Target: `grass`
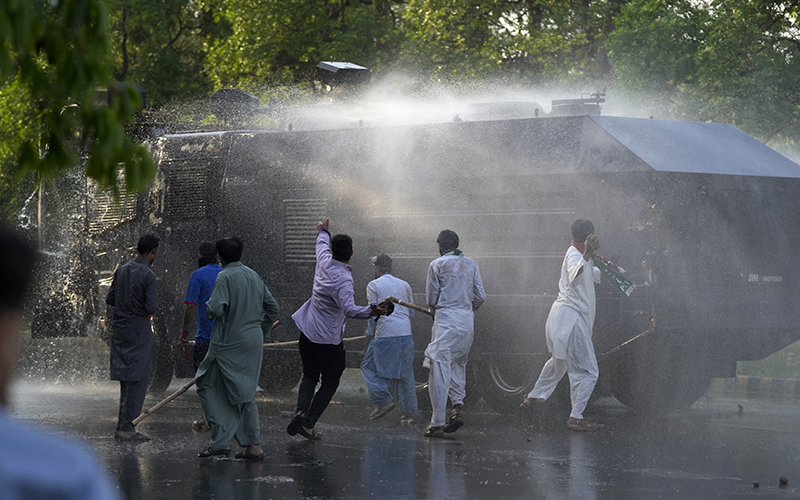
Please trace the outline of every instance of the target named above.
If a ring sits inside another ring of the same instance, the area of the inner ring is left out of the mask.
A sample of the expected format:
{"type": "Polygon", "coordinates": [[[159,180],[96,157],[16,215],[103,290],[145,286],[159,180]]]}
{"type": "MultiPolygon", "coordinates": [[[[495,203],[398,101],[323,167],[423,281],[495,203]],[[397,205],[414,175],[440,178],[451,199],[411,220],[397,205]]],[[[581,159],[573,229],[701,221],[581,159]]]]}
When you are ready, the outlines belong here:
{"type": "Polygon", "coordinates": [[[737,375],[746,376],[753,376],[768,377],[788,379],[800,379],[800,342],[796,342],[762,360],[752,361],[741,361],[737,363],[737,375]]]}

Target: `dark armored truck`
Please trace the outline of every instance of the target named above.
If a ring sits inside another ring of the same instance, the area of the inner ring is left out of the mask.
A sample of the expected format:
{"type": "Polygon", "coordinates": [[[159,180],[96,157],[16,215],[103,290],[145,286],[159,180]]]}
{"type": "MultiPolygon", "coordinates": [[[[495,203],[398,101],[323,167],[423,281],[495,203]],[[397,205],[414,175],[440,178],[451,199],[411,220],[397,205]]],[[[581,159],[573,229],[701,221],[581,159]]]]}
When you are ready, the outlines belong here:
{"type": "MultiPolygon", "coordinates": [[[[411,283],[416,303],[423,304],[426,267],[437,255],[436,234],[446,227],[459,233],[462,250],[479,263],[488,298],[475,317],[475,341],[470,355],[469,394],[504,412],[516,407],[529,390],[548,356],[544,334],[545,319],[556,294],[561,261],[571,239],[569,228],[575,218],[592,219],[602,242],[601,253],[623,267],[635,287],[629,297],[604,281],[599,287],[594,341],[602,376],[597,392],[609,391],[625,405],[648,408],[691,404],[704,393],[713,377],[733,377],[737,361],[762,358],[800,339],[797,251],[800,239],[795,219],[800,210],[800,166],[732,126],[726,125],[583,115],[401,126],[302,131],[229,131],[164,135],[152,141],[152,152],[159,166],[158,180],[147,195],[129,195],[110,213],[99,204],[89,211],[101,280],[130,255],[123,249],[145,231],[157,232],[162,242],[154,268],[158,277],[162,312],[154,318],[158,340],[153,385],[163,391],[173,375],[192,376],[189,365],[174,347],[183,311],[182,299],[199,242],[236,234],[246,242],[243,261],[261,275],[280,304],[282,326],[274,331],[274,341],[296,340],[300,334],[289,317],[311,294],[317,221],[329,216],[333,232],[352,235],[355,247],[353,261],[357,303],[365,303],[364,289],[372,274],[371,255],[390,253],[395,263],[395,275],[411,283]]],[[[291,388],[301,377],[297,350],[266,346],[261,385],[267,390],[291,388]]],[[[431,318],[417,313],[413,326],[421,383],[427,378],[420,357],[430,337],[431,318]]],[[[358,367],[365,343],[348,343],[348,365],[358,367]]],[[[366,324],[354,320],[347,325],[346,336],[362,335],[366,324]]]]}

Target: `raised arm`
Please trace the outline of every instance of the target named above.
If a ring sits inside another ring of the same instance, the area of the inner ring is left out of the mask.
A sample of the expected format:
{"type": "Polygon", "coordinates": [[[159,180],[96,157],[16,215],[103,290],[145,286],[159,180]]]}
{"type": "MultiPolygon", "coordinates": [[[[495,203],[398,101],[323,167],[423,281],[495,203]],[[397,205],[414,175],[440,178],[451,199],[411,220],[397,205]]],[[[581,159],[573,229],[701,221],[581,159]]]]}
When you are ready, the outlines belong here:
{"type": "Polygon", "coordinates": [[[328,228],[329,224],[329,219],[325,219],[317,225],[318,232],[316,242],[316,250],[317,266],[332,259],[332,252],[330,248],[331,236],[328,228]]]}

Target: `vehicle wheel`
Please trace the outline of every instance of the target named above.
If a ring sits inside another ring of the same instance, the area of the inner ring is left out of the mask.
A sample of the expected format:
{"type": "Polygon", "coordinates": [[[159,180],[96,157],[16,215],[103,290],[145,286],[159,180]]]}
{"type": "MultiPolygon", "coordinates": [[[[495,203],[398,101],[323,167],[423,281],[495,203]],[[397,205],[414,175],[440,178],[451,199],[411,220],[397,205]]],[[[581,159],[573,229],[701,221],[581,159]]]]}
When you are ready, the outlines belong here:
{"type": "Polygon", "coordinates": [[[153,356],[148,387],[148,394],[155,396],[160,396],[166,391],[170,384],[174,373],[174,354],[172,350],[172,342],[169,341],[166,330],[160,321],[153,321],[152,327],[154,332],[153,339],[153,356]]]}
{"type": "Polygon", "coordinates": [[[274,353],[268,351],[264,353],[261,371],[259,378],[259,385],[266,393],[275,394],[288,393],[298,384],[302,376],[302,366],[299,354],[295,356],[278,356],[274,353]]]}
{"type": "MultiPolygon", "coordinates": [[[[417,400],[418,406],[421,411],[431,411],[432,409],[428,387],[429,370],[423,367],[421,363],[415,363],[414,373],[417,392],[417,400]]],[[[466,383],[464,405],[468,407],[477,403],[481,398],[481,391],[477,377],[477,371],[475,367],[475,363],[470,362],[467,366],[466,383]]],[[[452,405],[448,398],[448,408],[452,405]]]]}
{"type": "Polygon", "coordinates": [[[526,359],[521,357],[511,357],[507,358],[496,358],[474,363],[477,373],[477,377],[481,384],[480,391],[485,401],[495,410],[502,413],[511,413],[517,410],[521,402],[532,389],[538,377],[539,370],[526,359]]]}
{"type": "Polygon", "coordinates": [[[418,407],[420,411],[431,411],[432,409],[428,387],[428,382],[429,370],[423,367],[421,363],[414,363],[414,372],[418,407]]]}
{"type": "Polygon", "coordinates": [[[680,350],[675,349],[670,351],[660,351],[658,356],[642,355],[631,357],[615,364],[611,370],[611,392],[620,402],[635,410],[649,412],[668,412],[688,407],[700,398],[708,389],[713,377],[705,370],[706,364],[694,356],[688,356],[680,350]]]}

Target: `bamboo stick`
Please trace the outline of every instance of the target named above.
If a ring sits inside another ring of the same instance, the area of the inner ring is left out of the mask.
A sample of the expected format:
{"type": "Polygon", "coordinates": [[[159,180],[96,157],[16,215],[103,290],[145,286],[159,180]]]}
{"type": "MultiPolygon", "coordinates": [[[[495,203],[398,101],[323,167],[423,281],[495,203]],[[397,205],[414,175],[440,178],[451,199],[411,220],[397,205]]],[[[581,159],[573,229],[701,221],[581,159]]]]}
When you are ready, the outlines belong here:
{"type": "Polygon", "coordinates": [[[389,300],[400,305],[414,310],[422,312],[429,315],[433,317],[433,313],[428,309],[399,299],[393,296],[389,296],[389,300]]]}

